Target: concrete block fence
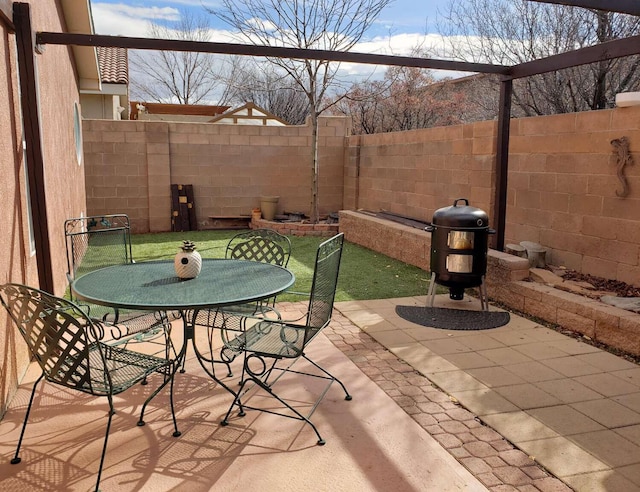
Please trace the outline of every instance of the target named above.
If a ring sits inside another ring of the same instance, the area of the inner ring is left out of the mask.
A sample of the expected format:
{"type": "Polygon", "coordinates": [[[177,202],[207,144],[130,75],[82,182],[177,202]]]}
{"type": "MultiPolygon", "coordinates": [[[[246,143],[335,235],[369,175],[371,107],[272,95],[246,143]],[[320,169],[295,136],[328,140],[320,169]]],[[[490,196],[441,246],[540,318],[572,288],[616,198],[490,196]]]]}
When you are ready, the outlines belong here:
{"type": "MultiPolygon", "coordinates": [[[[309,125],[273,127],[158,122],[86,120],[84,126],[87,214],[128,213],[135,232],[170,231],[170,184],[193,184],[198,228],[209,228],[214,217],[248,216],[259,204],[261,196],[279,196],[278,212],[309,212],[311,200],[311,129],[309,125]]],[[[629,165],[621,171],[611,141],[624,136],[629,140],[632,160],[640,161],[640,106],[598,111],[519,119],[511,121],[505,243],[535,242],[545,246],[550,262],[583,272],[640,286],[640,165],[629,165]],[[625,175],[630,192],[625,198],[617,195],[622,186],[619,175],[625,175]]],[[[320,214],[349,210],[386,211],[429,222],[436,209],[452,205],[457,198],[467,198],[471,205],[487,212],[491,223],[495,223],[496,127],[495,121],[383,134],[350,136],[346,118],[320,117],[319,202],[320,214]]],[[[402,251],[403,260],[426,257],[422,248],[414,250],[411,241],[390,242],[388,229],[379,230],[375,220],[367,224],[381,251],[402,251]]]]}

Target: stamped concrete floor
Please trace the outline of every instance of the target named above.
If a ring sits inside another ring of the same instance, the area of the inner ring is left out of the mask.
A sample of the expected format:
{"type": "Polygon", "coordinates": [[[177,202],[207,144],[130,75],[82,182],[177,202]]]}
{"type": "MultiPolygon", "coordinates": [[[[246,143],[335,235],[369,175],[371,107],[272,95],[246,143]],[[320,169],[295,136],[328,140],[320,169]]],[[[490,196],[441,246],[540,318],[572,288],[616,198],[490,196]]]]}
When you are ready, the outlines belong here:
{"type": "MultiPolygon", "coordinates": [[[[467,411],[483,424],[483,433],[497,432],[513,448],[502,454],[495,449],[503,445],[495,437],[472,441],[469,426],[456,425],[463,419],[452,419],[441,411],[422,404],[408,392],[399,387],[396,401],[412,415],[420,414],[421,425],[488,487],[494,490],[529,490],[640,491],[640,367],[636,364],[513,314],[507,326],[486,330],[446,330],[420,326],[400,318],[395,311],[397,305],[425,305],[425,297],[337,303],[337,308],[346,318],[434,384],[460,406],[460,411],[467,411]],[[545,470],[558,479],[548,476],[536,481],[533,477],[545,470]],[[542,468],[527,468],[527,462],[540,464],[542,468]]],[[[478,300],[451,301],[445,295],[436,297],[435,306],[461,309],[480,309],[478,300]]]]}
{"type": "MultiPolygon", "coordinates": [[[[333,384],[312,417],[327,444],[319,447],[313,429],[299,421],[249,410],[243,419],[234,415],[227,427],[219,425],[232,400],[231,395],[207,378],[189,348],[186,373],[176,375],[175,399],[180,436],[174,439],[166,389],[152,401],[145,416],[146,425],[138,428],[136,424],[142,402],[153,386],[138,385],[115,399],[116,412],[112,425],[101,487],[101,491],[254,491],[258,492],[317,491],[461,491],[478,492],[487,490],[482,483],[383,390],[323,334],[310,346],[309,355],[343,379],[354,399],[347,402],[339,385],[333,384]]],[[[0,490],[4,492],[48,491],[88,491],[94,487],[106,423],[107,404],[105,400],[79,394],[47,384],[37,394],[22,449],[22,463],[10,465],[26,407],[31,386],[37,375],[34,370],[27,374],[0,425],[0,490]]],[[[276,390],[293,398],[298,408],[308,408],[321,389],[313,379],[288,374],[276,383],[276,390]]],[[[335,337],[360,331],[336,312],[335,328],[326,332],[335,337]]],[[[252,404],[275,408],[275,400],[256,392],[250,399],[252,404]]],[[[397,358],[371,340],[371,354],[378,353],[383,361],[397,358]]],[[[298,309],[296,305],[287,305],[288,313],[298,309]]],[[[174,332],[178,337],[182,326],[175,326],[174,332]]],[[[304,364],[300,360],[295,369],[302,369],[304,364]]]]}

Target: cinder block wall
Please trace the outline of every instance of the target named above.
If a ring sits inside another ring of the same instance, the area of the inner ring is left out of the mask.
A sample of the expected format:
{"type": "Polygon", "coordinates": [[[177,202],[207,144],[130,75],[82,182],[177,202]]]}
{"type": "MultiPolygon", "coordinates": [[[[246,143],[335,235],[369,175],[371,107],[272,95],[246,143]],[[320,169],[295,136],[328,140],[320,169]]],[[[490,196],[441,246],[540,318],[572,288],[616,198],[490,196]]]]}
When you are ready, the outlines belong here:
{"type": "MultiPolygon", "coordinates": [[[[85,122],[88,213],[124,212],[130,215],[136,232],[170,230],[170,184],[194,184],[197,217],[201,228],[207,228],[209,216],[246,215],[259,204],[260,196],[280,196],[278,211],[309,212],[311,199],[310,126],[262,127],[155,122],[113,122],[92,120],[85,122]]],[[[548,262],[600,276],[640,285],[640,164],[628,166],[624,171],[629,184],[629,195],[625,198],[615,195],[621,188],[612,140],[626,135],[630,143],[633,160],[640,161],[640,106],[544,117],[515,119],[511,122],[505,243],[538,242],[549,249],[548,262]]],[[[319,210],[324,213],[345,209],[384,210],[429,222],[436,209],[451,205],[457,198],[467,198],[472,206],[484,209],[494,223],[496,122],[489,122],[374,135],[345,136],[348,130],[344,117],[321,118],[319,210]]]]}
{"type": "Polygon", "coordinates": [[[515,120],[511,123],[511,136],[506,238],[507,242],[534,241],[550,248],[551,262],[594,275],[640,285],[640,165],[640,107],[633,107],[515,120]],[[635,165],[627,166],[624,170],[629,186],[629,196],[621,197],[615,194],[623,189],[618,177],[617,156],[610,141],[624,136],[628,138],[635,165]]]}
{"type": "MultiPolygon", "coordinates": [[[[309,213],[311,201],[311,129],[309,125],[279,127],[157,122],[86,120],[84,125],[85,161],[87,165],[87,214],[128,213],[134,232],[167,231],[171,229],[171,184],[192,184],[199,228],[208,228],[211,216],[250,215],[251,209],[259,206],[261,196],[279,196],[278,213],[286,211],[309,213]]],[[[319,119],[319,213],[336,212],[342,208],[344,155],[347,121],[344,117],[327,117],[319,119]]]]}
{"type": "MultiPolygon", "coordinates": [[[[505,243],[537,242],[548,248],[548,261],[594,275],[640,285],[640,165],[627,166],[624,171],[629,185],[629,195],[624,198],[615,194],[623,188],[618,177],[616,154],[610,140],[626,136],[630,143],[632,157],[636,163],[640,162],[640,107],[634,107],[512,120],[509,160],[507,208],[505,243]]],[[[493,121],[473,124],[376,135],[349,137],[345,171],[345,209],[385,210],[410,217],[430,221],[436,209],[452,205],[456,198],[468,198],[471,205],[483,209],[494,221],[495,147],[497,126],[493,121]]]]}
{"type": "Polygon", "coordinates": [[[345,172],[345,209],[384,210],[419,219],[430,220],[436,208],[451,205],[458,198],[467,198],[472,205],[488,212],[492,211],[495,150],[495,122],[481,122],[469,125],[460,125],[392,133],[354,136],[349,138],[345,172]]]}

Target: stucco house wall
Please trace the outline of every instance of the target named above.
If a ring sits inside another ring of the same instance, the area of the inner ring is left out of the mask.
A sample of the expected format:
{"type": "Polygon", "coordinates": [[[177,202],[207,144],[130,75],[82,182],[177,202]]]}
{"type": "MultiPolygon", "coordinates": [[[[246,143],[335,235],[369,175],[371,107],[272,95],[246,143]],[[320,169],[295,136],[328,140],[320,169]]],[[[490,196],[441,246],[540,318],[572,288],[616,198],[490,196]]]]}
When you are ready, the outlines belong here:
{"type": "MultiPolygon", "coordinates": [[[[49,46],[42,55],[37,55],[39,100],[45,172],[47,209],[55,290],[56,294],[62,295],[66,288],[66,264],[63,225],[65,218],[85,212],[84,167],[77,162],[74,135],[74,105],[79,99],[76,72],[70,50],[65,47],[49,46]]],[[[0,22],[2,33],[0,40],[0,88],[0,105],[0,192],[4,205],[0,211],[0,249],[3,253],[0,257],[1,283],[16,282],[38,286],[38,277],[36,259],[30,239],[30,226],[25,167],[22,148],[23,138],[15,36],[0,22]]],[[[0,416],[4,413],[6,406],[29,362],[29,357],[22,339],[11,324],[3,308],[0,313],[0,416]]],[[[34,30],[62,31],[66,28],[62,10],[58,2],[51,0],[32,1],[31,16],[34,30]]],[[[35,222],[32,227],[44,227],[35,222]]]]}

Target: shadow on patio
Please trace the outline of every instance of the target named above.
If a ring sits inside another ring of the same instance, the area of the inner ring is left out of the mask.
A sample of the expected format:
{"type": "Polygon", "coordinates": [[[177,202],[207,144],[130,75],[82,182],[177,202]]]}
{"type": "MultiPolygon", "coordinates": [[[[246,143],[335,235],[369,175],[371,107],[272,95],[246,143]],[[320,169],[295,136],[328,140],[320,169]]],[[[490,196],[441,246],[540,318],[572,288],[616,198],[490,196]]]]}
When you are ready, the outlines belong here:
{"type": "MultiPolygon", "coordinates": [[[[166,392],[153,399],[146,416],[147,426],[136,427],[138,412],[149,387],[138,386],[118,397],[100,490],[136,491],[141,490],[165,490],[216,491],[252,489],[263,491],[310,490],[370,491],[375,490],[413,491],[485,490],[481,483],[444,449],[385,392],[359,369],[354,361],[360,358],[390,360],[396,358],[372,341],[368,341],[366,349],[348,357],[322,335],[311,347],[314,358],[333,370],[347,385],[355,399],[346,402],[339,387],[333,385],[312,417],[327,441],[326,446],[317,446],[312,428],[298,421],[249,410],[244,418],[233,416],[227,428],[219,424],[231,401],[231,395],[215,385],[203,372],[190,349],[186,373],[176,375],[175,395],[178,424],[183,436],[174,439],[166,392]]],[[[107,403],[91,397],[81,397],[47,383],[37,394],[22,449],[22,464],[10,465],[31,386],[37,374],[27,374],[0,426],[1,444],[0,489],[6,491],[45,490],[89,490],[93,488],[106,422],[107,403]]],[[[301,407],[310,404],[317,392],[313,382],[286,376],[278,382],[279,390],[294,396],[301,407]]],[[[359,330],[337,313],[326,335],[348,341],[349,337],[359,338],[359,330]]],[[[286,303],[281,306],[285,312],[296,309],[296,305],[286,303]]],[[[274,400],[268,399],[263,404],[274,405],[274,400]]],[[[415,372],[408,371],[406,377],[415,377],[415,372]]],[[[256,392],[253,403],[263,396],[256,392]]],[[[173,331],[178,337],[182,326],[173,331]]]]}

